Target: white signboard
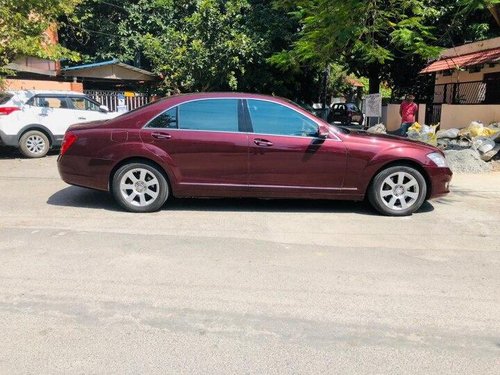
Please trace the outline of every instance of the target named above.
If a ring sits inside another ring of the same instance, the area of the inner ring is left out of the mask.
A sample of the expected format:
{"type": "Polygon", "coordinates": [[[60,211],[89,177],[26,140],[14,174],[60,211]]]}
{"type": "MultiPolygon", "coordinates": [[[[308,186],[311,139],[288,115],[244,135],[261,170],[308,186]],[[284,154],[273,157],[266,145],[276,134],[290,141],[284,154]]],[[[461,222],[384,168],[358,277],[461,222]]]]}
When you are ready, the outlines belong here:
{"type": "Polygon", "coordinates": [[[382,95],[380,94],[370,94],[365,96],[366,103],[365,112],[366,110],[365,115],[368,117],[382,117],[382,95]]]}

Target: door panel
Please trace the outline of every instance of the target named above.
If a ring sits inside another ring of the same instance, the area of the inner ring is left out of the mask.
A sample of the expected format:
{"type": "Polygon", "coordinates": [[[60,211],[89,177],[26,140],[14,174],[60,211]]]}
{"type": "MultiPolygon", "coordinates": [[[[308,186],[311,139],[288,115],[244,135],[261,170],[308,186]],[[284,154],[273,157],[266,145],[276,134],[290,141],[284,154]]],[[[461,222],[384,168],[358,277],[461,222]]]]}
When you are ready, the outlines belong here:
{"type": "MultiPolygon", "coordinates": [[[[342,142],[333,135],[331,139],[322,139],[317,137],[318,126],[316,122],[291,108],[281,104],[256,100],[248,100],[248,111],[252,128],[254,132],[249,138],[249,188],[264,189],[271,192],[281,191],[285,195],[292,192],[294,188],[300,188],[305,192],[312,190],[327,192],[334,192],[342,188],[346,166],[346,150],[342,142]]],[[[295,189],[295,195],[300,193],[295,189]]]]}
{"type": "Polygon", "coordinates": [[[255,134],[250,139],[249,185],[279,187],[286,190],[292,186],[328,190],[335,190],[342,187],[346,165],[346,151],[342,142],[330,139],[322,139],[310,137],[278,136],[255,134]],[[255,140],[267,142],[271,145],[256,145],[255,140]]]}
{"type": "Polygon", "coordinates": [[[40,95],[29,101],[30,109],[37,117],[37,122],[50,130],[57,140],[61,140],[65,132],[70,125],[76,122],[76,118],[74,111],[68,108],[68,103],[66,97],[60,96],[40,95]]]}
{"type": "Polygon", "coordinates": [[[142,141],[154,144],[161,148],[171,157],[173,164],[172,169],[182,194],[187,192],[191,194],[213,196],[228,190],[235,190],[246,191],[248,182],[248,134],[239,132],[239,121],[242,102],[235,99],[210,99],[182,104],[176,108],[168,110],[151,121],[141,133],[142,141]]]}

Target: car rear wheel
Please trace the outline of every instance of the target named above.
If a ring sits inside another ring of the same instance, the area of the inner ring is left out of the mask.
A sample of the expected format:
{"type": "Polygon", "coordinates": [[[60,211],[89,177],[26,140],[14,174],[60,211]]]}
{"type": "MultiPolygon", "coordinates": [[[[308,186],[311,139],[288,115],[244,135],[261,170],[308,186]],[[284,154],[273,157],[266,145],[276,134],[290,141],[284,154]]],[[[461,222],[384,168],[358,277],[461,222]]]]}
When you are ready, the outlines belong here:
{"type": "Polygon", "coordinates": [[[44,157],[48,152],[50,147],[50,143],[48,137],[43,133],[34,129],[23,134],[20,139],[19,143],[19,147],[23,155],[30,158],[37,158],[44,157]]]}
{"type": "Polygon", "coordinates": [[[385,215],[392,216],[405,216],[410,215],[420,208],[424,201],[427,193],[427,188],[425,179],[419,171],[413,168],[406,166],[393,166],[378,173],[371,185],[368,194],[369,201],[376,210],[385,215]]]}
{"type": "Polygon", "coordinates": [[[151,212],[159,210],[167,200],[169,195],[169,187],[165,176],[155,166],[145,163],[135,163],[125,164],[116,171],[113,177],[112,184],[112,193],[117,202],[125,209],[132,212],[151,212]]]}

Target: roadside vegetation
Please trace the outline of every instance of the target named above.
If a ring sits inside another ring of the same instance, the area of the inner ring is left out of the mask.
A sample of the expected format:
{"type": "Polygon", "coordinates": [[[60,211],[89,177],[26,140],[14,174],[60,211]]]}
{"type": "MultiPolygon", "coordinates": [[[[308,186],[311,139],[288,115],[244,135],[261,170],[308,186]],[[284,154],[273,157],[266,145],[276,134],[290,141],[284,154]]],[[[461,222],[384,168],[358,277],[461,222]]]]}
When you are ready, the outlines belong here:
{"type": "Polygon", "coordinates": [[[363,79],[367,82],[366,92],[379,92],[382,86],[385,94],[399,97],[410,87],[422,95],[431,87],[428,77],[419,76],[418,71],[443,48],[500,35],[498,25],[489,10],[500,7],[500,0],[347,0],[343,1],[313,0],[290,1],[286,0],[65,0],[4,0],[0,6],[0,65],[4,67],[18,55],[67,59],[66,64],[72,61],[94,62],[114,58],[157,73],[162,77],[161,94],[194,91],[238,90],[280,95],[302,102],[320,101],[320,93],[327,91],[329,95],[338,95],[346,90],[346,77],[351,76],[363,79]],[[52,47],[46,43],[43,31],[57,23],[60,44],[52,47]]]}

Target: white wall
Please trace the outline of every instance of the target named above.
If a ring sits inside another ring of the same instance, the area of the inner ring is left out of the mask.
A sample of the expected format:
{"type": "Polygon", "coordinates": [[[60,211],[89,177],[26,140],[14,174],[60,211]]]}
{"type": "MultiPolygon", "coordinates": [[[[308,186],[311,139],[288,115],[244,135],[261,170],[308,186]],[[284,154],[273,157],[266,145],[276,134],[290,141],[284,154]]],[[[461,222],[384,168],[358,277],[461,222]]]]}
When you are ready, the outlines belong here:
{"type": "Polygon", "coordinates": [[[500,104],[492,105],[460,105],[442,104],[441,121],[441,129],[458,128],[462,128],[468,126],[473,121],[480,121],[486,125],[492,122],[500,122],[500,104]]]}

